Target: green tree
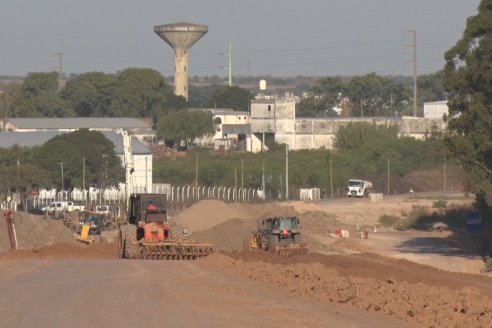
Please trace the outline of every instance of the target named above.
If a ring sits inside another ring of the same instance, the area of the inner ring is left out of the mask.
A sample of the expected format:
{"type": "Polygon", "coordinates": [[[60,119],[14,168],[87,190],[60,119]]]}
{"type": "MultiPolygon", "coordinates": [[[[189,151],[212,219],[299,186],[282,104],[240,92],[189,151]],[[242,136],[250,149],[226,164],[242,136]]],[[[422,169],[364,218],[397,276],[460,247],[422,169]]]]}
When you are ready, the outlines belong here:
{"type": "Polygon", "coordinates": [[[209,101],[209,107],[214,108],[231,108],[238,111],[247,111],[249,107],[249,104],[253,96],[251,92],[245,89],[235,86],[231,87],[227,86],[216,90],[209,101]]]}
{"type": "Polygon", "coordinates": [[[151,117],[155,120],[166,111],[170,109],[179,109],[186,106],[186,101],[183,97],[175,96],[172,89],[158,71],[145,68],[130,68],[116,74],[108,74],[93,72],[80,75],[69,81],[61,93],[61,97],[70,103],[78,116],[107,117],[151,117]]]}
{"type": "Polygon", "coordinates": [[[339,130],[336,135],[334,144],[335,148],[342,150],[357,150],[363,145],[369,143],[378,143],[385,139],[396,140],[398,137],[398,128],[396,125],[388,126],[380,126],[363,122],[361,123],[358,122],[354,123],[349,123],[345,126],[340,126],[339,130]]]}
{"type": "Polygon", "coordinates": [[[114,91],[109,108],[109,112],[114,116],[119,117],[158,117],[163,111],[166,97],[170,95],[172,91],[170,87],[166,84],[159,72],[151,69],[129,68],[119,73],[114,87],[114,91]]]}
{"type": "Polygon", "coordinates": [[[223,88],[221,85],[212,85],[200,86],[196,86],[190,85],[189,92],[189,106],[193,108],[204,108],[209,106],[210,100],[214,94],[219,89],[223,88]]]}
{"type": "Polygon", "coordinates": [[[425,102],[438,101],[446,99],[447,95],[446,91],[444,89],[444,71],[440,71],[435,73],[424,75],[420,75],[417,81],[419,94],[418,99],[419,105],[425,102]]]}
{"type": "Polygon", "coordinates": [[[478,203],[486,207],[492,207],[492,131],[491,127],[492,117],[492,0],[482,0],[479,5],[477,14],[468,19],[462,38],[450,49],[445,54],[445,88],[450,94],[450,99],[448,103],[450,116],[446,141],[448,148],[453,155],[463,166],[465,173],[468,187],[477,194],[478,203]]]}
{"type": "Polygon", "coordinates": [[[82,187],[82,182],[83,174],[82,170],[84,157],[85,159],[85,173],[86,185],[102,185],[106,186],[111,185],[115,185],[119,182],[123,181],[124,174],[120,159],[116,156],[113,143],[104,137],[102,133],[85,129],[81,129],[74,132],[57,136],[51,139],[36,150],[33,156],[34,161],[38,167],[42,168],[45,172],[49,172],[51,186],[57,187],[61,187],[61,170],[60,163],[64,163],[63,168],[64,187],[67,189],[74,187],[82,187]]]}
{"type": "Polygon", "coordinates": [[[5,194],[10,190],[29,190],[34,185],[44,185],[49,183],[49,178],[45,171],[37,166],[35,161],[32,158],[33,149],[16,146],[8,148],[0,148],[0,166],[3,168],[0,171],[0,194],[5,194]]]}
{"type": "Polygon", "coordinates": [[[24,80],[18,97],[16,97],[11,105],[9,112],[10,117],[70,117],[74,116],[74,112],[69,103],[59,97],[57,90],[58,86],[57,73],[54,72],[50,73],[32,73],[24,80]]]}
{"type": "Polygon", "coordinates": [[[197,110],[181,110],[179,111],[174,111],[160,117],[157,123],[157,134],[158,138],[169,140],[176,142],[183,140],[188,144],[192,143],[194,139],[207,135],[212,135],[215,131],[213,119],[213,115],[211,111],[197,110]]]}
{"type": "Polygon", "coordinates": [[[21,89],[22,89],[21,85],[11,83],[6,86],[3,93],[0,93],[0,112],[2,116],[2,130],[6,130],[6,126],[7,122],[9,116],[12,111],[12,106],[14,102],[18,99],[21,93],[21,89]]]}
{"type": "Polygon", "coordinates": [[[410,91],[401,84],[384,77],[378,75],[373,73],[362,76],[354,77],[347,85],[347,94],[352,103],[352,116],[390,116],[393,111],[402,111],[404,104],[408,103],[410,91]],[[361,102],[362,104],[362,113],[361,110],[361,102]]]}
{"type": "Polygon", "coordinates": [[[82,117],[99,117],[110,116],[109,108],[114,91],[116,80],[116,75],[112,74],[105,74],[101,72],[90,72],[88,73],[82,74],[70,79],[62,90],[60,96],[65,100],[69,102],[74,110],[77,116],[82,117]]]}

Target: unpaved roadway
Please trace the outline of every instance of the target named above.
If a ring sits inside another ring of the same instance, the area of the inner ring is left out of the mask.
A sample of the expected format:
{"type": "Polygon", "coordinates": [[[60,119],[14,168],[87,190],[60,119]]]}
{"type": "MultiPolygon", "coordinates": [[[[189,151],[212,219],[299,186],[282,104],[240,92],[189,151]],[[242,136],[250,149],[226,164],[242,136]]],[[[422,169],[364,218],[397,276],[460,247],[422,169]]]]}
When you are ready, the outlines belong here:
{"type": "Polygon", "coordinates": [[[405,327],[404,322],[365,311],[303,299],[271,284],[259,282],[225,272],[204,261],[147,261],[111,260],[1,260],[0,265],[0,327],[238,327],[405,327]]]}

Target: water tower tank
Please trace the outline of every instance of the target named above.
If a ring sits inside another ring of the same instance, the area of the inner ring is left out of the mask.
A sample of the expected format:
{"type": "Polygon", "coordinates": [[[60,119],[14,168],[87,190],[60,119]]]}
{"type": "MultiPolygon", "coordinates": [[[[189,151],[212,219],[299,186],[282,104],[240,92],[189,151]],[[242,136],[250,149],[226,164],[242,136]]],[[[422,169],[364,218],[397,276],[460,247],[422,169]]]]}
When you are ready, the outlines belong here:
{"type": "Polygon", "coordinates": [[[182,22],[180,23],[169,24],[154,26],[154,32],[157,34],[174,49],[175,57],[175,64],[174,87],[175,94],[185,97],[188,101],[188,52],[192,45],[196,43],[202,36],[208,32],[208,26],[182,22]]]}

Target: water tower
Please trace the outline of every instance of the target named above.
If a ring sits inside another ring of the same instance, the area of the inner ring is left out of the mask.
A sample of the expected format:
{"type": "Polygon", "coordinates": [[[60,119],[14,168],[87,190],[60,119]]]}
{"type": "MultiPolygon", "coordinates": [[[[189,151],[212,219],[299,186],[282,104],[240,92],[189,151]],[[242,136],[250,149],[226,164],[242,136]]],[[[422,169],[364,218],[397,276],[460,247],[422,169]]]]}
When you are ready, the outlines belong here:
{"type": "Polygon", "coordinates": [[[204,34],[208,32],[208,26],[182,22],[177,23],[154,26],[154,32],[157,34],[174,49],[175,56],[174,95],[184,96],[188,101],[188,52],[192,45],[196,43],[204,34]]]}

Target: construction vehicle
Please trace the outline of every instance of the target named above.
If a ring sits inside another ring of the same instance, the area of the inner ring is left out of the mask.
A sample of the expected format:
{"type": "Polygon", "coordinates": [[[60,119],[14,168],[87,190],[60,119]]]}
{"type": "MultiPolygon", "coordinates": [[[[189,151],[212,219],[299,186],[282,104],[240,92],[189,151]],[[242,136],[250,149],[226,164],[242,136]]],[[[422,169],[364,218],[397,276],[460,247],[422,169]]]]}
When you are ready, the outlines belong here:
{"type": "Polygon", "coordinates": [[[213,252],[212,245],[206,244],[196,243],[186,240],[173,239],[171,226],[168,221],[167,216],[167,198],[165,194],[140,193],[133,193],[132,183],[133,163],[131,148],[131,135],[126,131],[119,130],[118,133],[122,134],[123,140],[125,159],[127,207],[127,222],[119,227],[118,238],[118,254],[120,258],[145,259],[197,259],[207,256],[213,252]]]}
{"type": "Polygon", "coordinates": [[[95,240],[91,235],[90,237],[90,230],[91,226],[87,224],[83,224],[85,225],[82,225],[80,235],[76,235],[75,238],[78,241],[80,241],[87,244],[92,244],[96,241],[95,240]]]}
{"type": "Polygon", "coordinates": [[[245,245],[246,250],[254,249],[265,250],[275,254],[286,255],[306,254],[310,251],[308,245],[303,242],[301,233],[298,227],[299,225],[299,219],[294,216],[287,216],[283,217],[272,217],[261,220],[257,220],[257,230],[252,233],[250,238],[245,245]]]}
{"type": "Polygon", "coordinates": [[[171,226],[167,220],[166,195],[162,194],[135,194],[130,197],[130,207],[128,215],[128,224],[122,225],[119,230],[118,244],[119,258],[150,259],[197,259],[207,256],[213,252],[212,245],[208,244],[195,243],[187,240],[183,240],[173,239],[171,226]]]}
{"type": "Polygon", "coordinates": [[[356,179],[350,179],[348,182],[347,193],[347,197],[368,197],[370,192],[372,191],[372,183],[369,181],[360,180],[356,179]]]}

